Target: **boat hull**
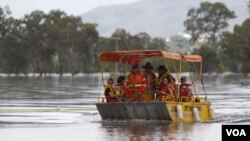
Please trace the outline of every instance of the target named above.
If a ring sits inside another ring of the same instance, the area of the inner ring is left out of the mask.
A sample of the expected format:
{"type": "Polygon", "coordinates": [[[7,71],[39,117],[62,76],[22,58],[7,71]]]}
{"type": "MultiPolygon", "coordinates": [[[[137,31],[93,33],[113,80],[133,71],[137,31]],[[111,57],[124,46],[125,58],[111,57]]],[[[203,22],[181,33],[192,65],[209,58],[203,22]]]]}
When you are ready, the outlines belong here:
{"type": "Polygon", "coordinates": [[[135,119],[154,120],[171,120],[170,114],[169,114],[166,106],[164,102],[120,102],[118,103],[97,103],[96,105],[99,112],[103,120],[108,119],[135,119]]]}
{"type": "Polygon", "coordinates": [[[97,109],[100,114],[101,118],[104,120],[108,119],[129,120],[133,119],[154,120],[160,120],[169,121],[180,122],[178,121],[185,122],[192,122],[196,121],[196,120],[193,115],[193,108],[197,107],[198,114],[200,121],[210,121],[211,119],[209,108],[210,106],[210,102],[201,102],[197,103],[187,102],[183,103],[179,102],[180,103],[174,102],[120,102],[116,103],[96,103],[96,105],[97,109]],[[179,119],[177,112],[177,105],[180,105],[182,110],[183,118],[179,119]]]}

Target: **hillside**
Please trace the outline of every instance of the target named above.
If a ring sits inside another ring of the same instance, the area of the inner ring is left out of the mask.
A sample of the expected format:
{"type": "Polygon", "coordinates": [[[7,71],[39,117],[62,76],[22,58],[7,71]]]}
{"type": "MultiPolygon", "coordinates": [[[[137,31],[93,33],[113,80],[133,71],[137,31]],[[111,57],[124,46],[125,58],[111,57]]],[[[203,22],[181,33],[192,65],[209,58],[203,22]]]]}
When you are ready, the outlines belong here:
{"type": "MultiPolygon", "coordinates": [[[[109,36],[113,33],[116,28],[124,28],[131,33],[134,34],[141,32],[146,32],[153,36],[169,37],[173,35],[177,35],[183,33],[184,29],[183,22],[186,18],[187,11],[192,7],[198,7],[200,3],[205,0],[140,0],[134,3],[119,5],[113,5],[109,6],[99,7],[80,15],[84,22],[93,22],[98,24],[98,30],[101,36],[109,36]]],[[[231,30],[235,24],[239,24],[243,21],[249,16],[247,6],[246,0],[218,0],[221,2],[225,3],[228,8],[235,11],[235,12],[238,17],[230,22],[230,26],[229,30],[231,30]]],[[[214,1],[216,0],[209,0],[214,1]]]]}

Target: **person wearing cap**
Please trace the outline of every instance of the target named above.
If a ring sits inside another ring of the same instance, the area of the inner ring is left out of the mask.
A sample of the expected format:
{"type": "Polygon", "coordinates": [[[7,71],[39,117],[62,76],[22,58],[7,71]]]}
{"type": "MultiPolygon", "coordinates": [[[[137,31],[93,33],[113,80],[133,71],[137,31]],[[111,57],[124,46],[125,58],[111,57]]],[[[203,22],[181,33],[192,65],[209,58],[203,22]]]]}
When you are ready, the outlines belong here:
{"type": "Polygon", "coordinates": [[[133,64],[131,68],[131,72],[128,76],[126,82],[126,87],[125,92],[126,90],[127,100],[130,102],[138,101],[142,101],[144,100],[143,96],[145,87],[146,87],[146,81],[143,73],[140,71],[139,66],[138,64],[133,64]]]}
{"type": "Polygon", "coordinates": [[[146,101],[150,101],[153,97],[154,91],[154,85],[156,81],[156,76],[154,72],[153,71],[154,68],[153,67],[150,62],[145,62],[147,63],[143,66],[141,67],[145,69],[143,73],[144,73],[144,76],[146,80],[147,87],[145,89],[145,99],[146,101]]]}
{"type": "Polygon", "coordinates": [[[114,80],[111,78],[110,77],[107,81],[107,85],[105,85],[105,89],[104,93],[106,100],[108,103],[113,102],[118,102],[117,98],[115,94],[114,87],[113,88],[114,80]]]}
{"type": "Polygon", "coordinates": [[[192,99],[192,89],[190,88],[191,84],[186,83],[187,80],[185,76],[182,76],[181,79],[181,83],[179,88],[180,90],[179,89],[180,97],[181,101],[184,102],[190,102],[192,99]]]}
{"type": "Polygon", "coordinates": [[[175,79],[168,71],[164,65],[161,65],[157,68],[158,72],[158,76],[156,80],[155,87],[154,86],[156,94],[160,93],[159,92],[159,91],[163,85],[163,78],[166,77],[168,78],[169,82],[169,86],[174,95],[175,95],[175,79]]]}

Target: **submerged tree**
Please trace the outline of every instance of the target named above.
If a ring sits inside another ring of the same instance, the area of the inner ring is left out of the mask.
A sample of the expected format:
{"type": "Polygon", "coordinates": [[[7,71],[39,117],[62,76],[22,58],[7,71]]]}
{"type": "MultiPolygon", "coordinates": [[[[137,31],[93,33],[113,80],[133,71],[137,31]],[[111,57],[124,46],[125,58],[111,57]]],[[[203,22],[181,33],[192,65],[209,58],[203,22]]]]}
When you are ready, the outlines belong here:
{"type": "Polygon", "coordinates": [[[22,73],[26,74],[28,70],[29,61],[28,60],[28,52],[27,54],[28,49],[27,48],[24,44],[24,37],[23,35],[24,31],[22,26],[22,22],[20,20],[16,20],[11,18],[8,20],[11,22],[9,22],[11,29],[1,40],[1,47],[2,67],[2,71],[5,73],[13,73],[17,75],[20,73],[22,73]]]}
{"type": "Polygon", "coordinates": [[[29,65],[27,54],[27,49],[24,45],[24,27],[21,20],[13,19],[15,18],[11,17],[11,12],[8,7],[2,8],[0,6],[0,53],[1,71],[5,73],[13,73],[17,75],[20,73],[22,73],[26,74],[28,70],[28,63],[29,65]]]}
{"type": "Polygon", "coordinates": [[[234,11],[230,11],[223,3],[218,2],[214,3],[206,2],[202,2],[199,8],[195,9],[196,8],[192,8],[188,11],[187,16],[187,18],[184,23],[184,25],[186,28],[186,32],[190,34],[191,34],[191,41],[194,42],[201,38],[206,39],[207,43],[214,44],[216,43],[219,36],[224,29],[229,25],[227,21],[236,17],[234,11]]]}
{"type": "Polygon", "coordinates": [[[84,67],[83,70],[86,70],[86,65],[88,68],[92,61],[88,59],[93,57],[94,52],[92,47],[97,44],[98,36],[96,29],[96,25],[92,24],[86,24],[81,21],[80,17],[68,16],[65,12],[57,10],[52,10],[47,16],[45,22],[45,30],[49,39],[47,43],[51,48],[55,48],[56,52],[56,60],[57,64],[56,65],[57,71],[61,76],[65,71],[73,74],[81,71],[81,67],[84,67]],[[84,64],[89,62],[90,64],[84,64]]]}
{"type": "Polygon", "coordinates": [[[55,53],[54,48],[49,47],[47,43],[48,38],[48,34],[46,32],[44,23],[46,19],[46,14],[41,11],[34,11],[30,14],[26,14],[23,20],[23,21],[25,25],[25,44],[28,48],[29,58],[33,58],[30,61],[31,68],[33,72],[34,73],[38,73],[41,75],[40,76],[49,72],[52,72],[53,68],[52,58],[54,54],[55,53]]]}

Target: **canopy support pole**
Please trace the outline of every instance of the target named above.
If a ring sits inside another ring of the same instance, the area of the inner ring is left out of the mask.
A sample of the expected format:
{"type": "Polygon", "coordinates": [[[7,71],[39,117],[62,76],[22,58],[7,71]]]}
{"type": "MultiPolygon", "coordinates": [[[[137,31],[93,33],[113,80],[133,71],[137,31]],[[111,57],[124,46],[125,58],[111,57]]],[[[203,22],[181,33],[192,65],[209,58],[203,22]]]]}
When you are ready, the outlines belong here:
{"type": "Polygon", "coordinates": [[[100,95],[101,91],[101,88],[104,88],[104,81],[103,70],[101,66],[102,66],[101,63],[100,59],[99,62],[99,71],[101,72],[101,76],[102,80],[99,92],[98,101],[99,103],[100,101],[99,102],[100,97],[101,93],[100,95]]]}
{"type": "Polygon", "coordinates": [[[186,62],[189,74],[191,81],[194,91],[195,95],[197,96],[197,95],[194,83],[193,79],[191,75],[190,68],[188,62],[186,62]]]}

